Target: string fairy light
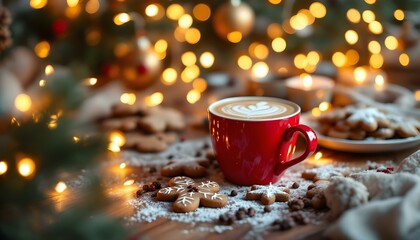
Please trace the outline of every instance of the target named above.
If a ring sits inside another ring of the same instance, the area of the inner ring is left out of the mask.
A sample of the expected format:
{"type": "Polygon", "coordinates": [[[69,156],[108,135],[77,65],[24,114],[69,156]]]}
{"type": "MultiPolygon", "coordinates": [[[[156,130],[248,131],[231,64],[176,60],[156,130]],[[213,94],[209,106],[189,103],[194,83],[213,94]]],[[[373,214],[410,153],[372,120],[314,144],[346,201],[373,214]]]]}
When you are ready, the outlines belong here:
{"type": "Polygon", "coordinates": [[[34,160],[28,157],[27,157],[20,159],[17,164],[19,174],[23,176],[24,177],[29,177],[33,175],[35,173],[36,167],[34,160]]]}
{"type": "Polygon", "coordinates": [[[55,187],[56,188],[54,188],[57,193],[62,193],[67,189],[67,185],[62,181],[61,181],[57,183],[55,187]]]}
{"type": "Polygon", "coordinates": [[[6,162],[4,161],[0,161],[0,175],[2,175],[6,173],[8,169],[8,166],[6,162]]]}

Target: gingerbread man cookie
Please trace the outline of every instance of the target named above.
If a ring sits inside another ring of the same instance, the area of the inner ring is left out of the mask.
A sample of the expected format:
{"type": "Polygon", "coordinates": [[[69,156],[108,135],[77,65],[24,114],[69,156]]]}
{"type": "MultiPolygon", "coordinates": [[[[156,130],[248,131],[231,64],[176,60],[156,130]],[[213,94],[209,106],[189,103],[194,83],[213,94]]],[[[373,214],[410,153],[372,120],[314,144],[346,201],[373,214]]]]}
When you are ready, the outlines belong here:
{"type": "Polygon", "coordinates": [[[285,187],[281,187],[273,185],[270,183],[271,184],[266,186],[262,185],[254,185],[252,186],[250,191],[246,194],[245,199],[250,200],[260,200],[263,205],[269,205],[275,202],[276,201],[280,202],[284,202],[288,201],[290,196],[289,195],[290,191],[289,189],[285,187]]]}
{"type": "Polygon", "coordinates": [[[196,183],[190,178],[182,176],[177,177],[173,178],[169,181],[169,187],[161,189],[157,192],[157,201],[173,201],[173,211],[178,213],[182,213],[189,212],[196,210],[199,206],[203,206],[213,208],[218,208],[226,206],[227,202],[227,196],[218,193],[220,189],[219,185],[215,182],[211,181],[196,183]]]}
{"type": "Polygon", "coordinates": [[[205,168],[210,165],[209,161],[205,159],[205,160],[174,161],[169,163],[168,165],[162,167],[161,170],[161,175],[167,177],[173,177],[183,175],[193,178],[195,178],[204,177],[207,173],[207,169],[205,168]]]}

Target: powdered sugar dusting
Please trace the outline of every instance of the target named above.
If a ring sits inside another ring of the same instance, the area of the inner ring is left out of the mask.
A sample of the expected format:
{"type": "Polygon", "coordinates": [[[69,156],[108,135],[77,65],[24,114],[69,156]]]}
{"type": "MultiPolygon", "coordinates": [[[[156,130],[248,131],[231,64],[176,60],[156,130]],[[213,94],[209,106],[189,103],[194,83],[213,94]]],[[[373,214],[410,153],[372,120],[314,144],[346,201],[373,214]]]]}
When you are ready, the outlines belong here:
{"type": "MultiPolygon", "coordinates": [[[[222,233],[233,229],[233,226],[220,224],[219,219],[220,215],[225,214],[233,215],[240,208],[254,208],[256,214],[252,217],[248,216],[241,220],[235,220],[235,228],[245,224],[249,225],[250,230],[245,238],[250,239],[261,238],[265,231],[272,230],[272,223],[276,220],[281,219],[291,213],[287,202],[275,202],[270,205],[271,212],[264,211],[264,206],[258,201],[250,201],[245,199],[246,193],[252,189],[247,186],[237,186],[226,181],[216,163],[208,166],[208,176],[193,180],[198,183],[203,182],[206,187],[213,181],[219,184],[220,192],[211,196],[217,198],[219,193],[228,196],[227,206],[220,208],[199,207],[194,212],[176,213],[172,211],[173,202],[157,201],[152,192],[146,192],[135,198],[126,201],[135,209],[134,214],[125,218],[127,224],[150,222],[160,218],[191,224],[195,228],[181,231],[185,234],[190,234],[197,231],[202,232],[222,233]],[[229,196],[233,190],[237,192],[237,196],[229,196]]],[[[159,168],[171,162],[178,161],[189,161],[203,158],[196,152],[200,152],[202,157],[209,150],[210,138],[204,138],[172,144],[165,152],[153,154],[142,154],[132,151],[122,151],[121,158],[107,163],[111,165],[118,165],[122,161],[129,166],[141,169],[145,172],[136,172],[129,176],[135,178],[137,187],[156,181],[162,182],[163,188],[159,191],[166,191],[170,178],[160,177],[159,168]],[[153,172],[146,171],[153,167],[157,169],[153,172]]],[[[308,186],[314,182],[301,178],[301,173],[309,168],[314,168],[319,175],[335,175],[334,171],[357,172],[368,169],[366,165],[362,168],[350,168],[344,163],[336,163],[319,166],[311,165],[307,161],[289,168],[277,183],[273,183],[273,187],[286,187],[290,189],[290,200],[305,196],[308,186]],[[294,182],[299,183],[299,187],[295,189],[291,187],[294,182]]],[[[311,208],[301,209],[301,214],[308,219],[310,224],[317,224],[326,222],[328,210],[315,210],[311,208]]],[[[121,184],[121,179],[111,178],[106,186],[114,186],[116,181],[121,184]]],[[[80,186],[80,177],[74,185],[80,186]]],[[[368,165],[375,165],[375,162],[368,162],[368,165]]],[[[184,183],[188,186],[192,183],[184,183]]]]}

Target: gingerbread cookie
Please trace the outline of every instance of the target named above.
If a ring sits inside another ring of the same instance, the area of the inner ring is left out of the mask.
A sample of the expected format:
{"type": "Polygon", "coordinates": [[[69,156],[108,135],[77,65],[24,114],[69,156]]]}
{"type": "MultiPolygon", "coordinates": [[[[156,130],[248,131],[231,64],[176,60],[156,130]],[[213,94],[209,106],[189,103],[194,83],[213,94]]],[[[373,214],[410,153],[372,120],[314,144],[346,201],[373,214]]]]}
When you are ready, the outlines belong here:
{"type": "Polygon", "coordinates": [[[330,181],[326,180],[321,180],[317,181],[313,184],[309,185],[305,196],[311,200],[311,206],[315,209],[321,209],[326,207],[326,201],[324,193],[325,190],[330,183],[330,181]]]}
{"type": "Polygon", "coordinates": [[[164,150],[167,148],[168,144],[172,143],[173,140],[170,133],[169,133],[167,137],[166,134],[162,133],[158,135],[147,135],[140,133],[135,132],[132,132],[125,134],[126,139],[126,143],[124,144],[123,148],[127,149],[131,149],[133,148],[141,152],[159,152],[164,150]]]}
{"type": "Polygon", "coordinates": [[[250,191],[246,193],[245,199],[250,200],[260,200],[263,205],[269,205],[275,202],[275,201],[282,202],[286,202],[288,201],[290,196],[289,195],[290,191],[289,189],[285,187],[281,187],[273,185],[270,183],[271,184],[266,186],[262,185],[254,185],[252,186],[250,191]]]}
{"type": "Polygon", "coordinates": [[[114,105],[113,105],[111,109],[113,118],[114,117],[118,117],[135,116],[140,116],[144,115],[147,108],[147,106],[140,104],[137,103],[133,105],[123,104],[124,103],[119,103],[114,105]]]}
{"type": "Polygon", "coordinates": [[[369,138],[381,139],[400,138],[414,137],[420,134],[420,123],[418,120],[398,115],[393,114],[377,108],[365,106],[349,106],[344,108],[335,109],[329,112],[323,114],[318,118],[319,126],[319,131],[326,136],[343,139],[362,140],[369,138]]]}
{"type": "Polygon", "coordinates": [[[182,114],[178,111],[174,109],[170,108],[158,107],[149,109],[146,113],[146,116],[139,120],[139,124],[142,129],[149,133],[154,133],[166,131],[166,130],[171,131],[177,131],[181,130],[185,128],[185,122],[182,114]]]}
{"type": "Polygon", "coordinates": [[[345,120],[346,124],[352,128],[360,127],[362,129],[368,132],[372,132],[378,129],[378,127],[387,127],[391,125],[389,121],[383,112],[379,111],[379,109],[371,107],[366,108],[352,108],[348,109],[350,116],[345,120]]]}
{"type": "Polygon", "coordinates": [[[183,175],[193,178],[195,178],[204,177],[207,173],[207,168],[210,164],[208,160],[206,158],[205,160],[175,161],[170,162],[168,165],[162,167],[161,170],[161,175],[167,177],[171,177],[183,175]]]}
{"type": "Polygon", "coordinates": [[[102,120],[101,126],[102,128],[110,130],[114,130],[131,131],[136,129],[138,125],[138,122],[140,118],[135,116],[130,116],[132,117],[116,118],[107,119],[103,121],[102,120]]]}
{"type": "Polygon", "coordinates": [[[391,123],[391,127],[396,130],[395,131],[398,136],[403,138],[412,137],[416,136],[420,134],[419,129],[420,129],[418,125],[420,125],[418,121],[414,119],[408,118],[404,118],[400,116],[395,115],[391,115],[389,116],[391,123]]]}
{"type": "Polygon", "coordinates": [[[102,128],[109,130],[120,130],[126,133],[126,137],[127,139],[124,148],[130,148],[135,149],[140,152],[159,152],[164,150],[171,144],[178,140],[178,135],[173,131],[178,131],[184,128],[186,124],[181,113],[174,109],[160,106],[150,107],[138,103],[133,105],[119,104],[112,106],[112,112],[110,118],[104,119],[100,122],[102,128]]]}
{"type": "Polygon", "coordinates": [[[327,165],[328,166],[324,166],[316,168],[308,169],[304,170],[301,174],[301,177],[307,180],[311,180],[315,182],[321,180],[328,180],[335,176],[348,176],[350,173],[348,169],[346,168],[340,168],[327,165]]]}
{"type": "Polygon", "coordinates": [[[227,198],[224,194],[219,194],[219,186],[216,182],[210,181],[196,183],[190,178],[181,176],[173,178],[169,181],[169,187],[161,189],[157,192],[157,201],[173,201],[173,211],[180,213],[190,212],[196,210],[199,206],[203,206],[213,208],[218,208],[226,206],[227,202],[227,198]]]}

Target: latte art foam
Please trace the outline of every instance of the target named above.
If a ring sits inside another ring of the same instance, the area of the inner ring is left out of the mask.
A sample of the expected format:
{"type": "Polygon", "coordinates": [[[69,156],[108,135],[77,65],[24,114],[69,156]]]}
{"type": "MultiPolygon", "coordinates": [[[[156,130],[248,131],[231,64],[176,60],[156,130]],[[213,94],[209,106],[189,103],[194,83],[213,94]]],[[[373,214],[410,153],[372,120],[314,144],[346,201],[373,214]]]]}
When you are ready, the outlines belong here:
{"type": "Polygon", "coordinates": [[[294,104],[280,99],[264,97],[236,97],[238,98],[225,99],[218,102],[210,106],[209,110],[213,113],[220,116],[225,117],[239,119],[249,119],[247,120],[257,119],[261,120],[268,119],[273,119],[291,115],[299,111],[298,108],[294,104]]]}
{"type": "Polygon", "coordinates": [[[273,106],[266,102],[260,101],[262,102],[258,102],[254,105],[250,105],[246,106],[237,103],[229,104],[221,108],[221,111],[229,115],[237,116],[240,117],[245,117],[250,118],[259,116],[264,117],[268,117],[283,113],[287,110],[284,106],[273,106]]]}

